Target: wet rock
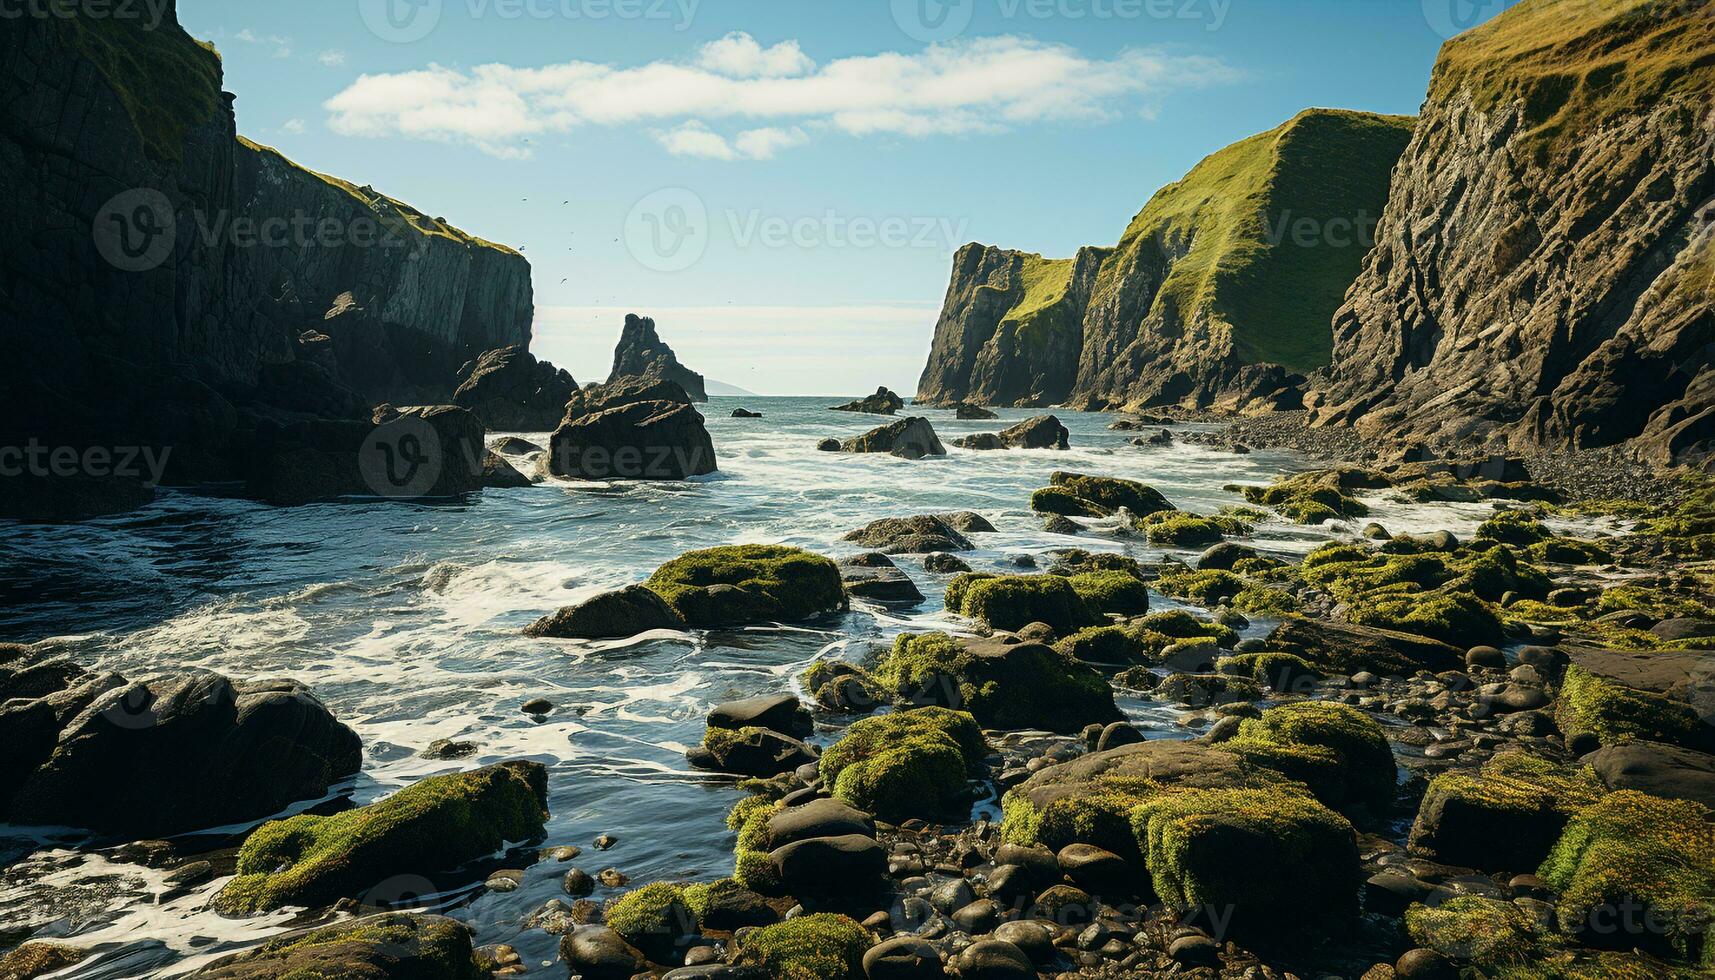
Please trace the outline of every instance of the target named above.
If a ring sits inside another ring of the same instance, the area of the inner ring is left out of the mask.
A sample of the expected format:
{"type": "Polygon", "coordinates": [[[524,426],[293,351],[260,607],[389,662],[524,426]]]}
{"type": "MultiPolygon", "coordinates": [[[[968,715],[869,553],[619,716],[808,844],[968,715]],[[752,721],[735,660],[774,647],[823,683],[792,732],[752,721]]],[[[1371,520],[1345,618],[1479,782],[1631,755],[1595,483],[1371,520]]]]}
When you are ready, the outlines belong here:
{"type": "Polygon", "coordinates": [[[818,451],[827,452],[840,452],[842,445],[841,441],[835,438],[830,437],[819,440],[816,447],[818,451]]]}
{"type": "Polygon", "coordinates": [[[863,435],[842,441],[840,452],[857,454],[886,453],[908,460],[917,460],[932,456],[946,456],[946,451],[928,420],[920,417],[911,417],[873,430],[863,435]]]}
{"type": "Polygon", "coordinates": [[[760,419],[764,417],[762,413],[752,411],[742,408],[738,408],[731,413],[731,417],[737,419],[760,419]]]}
{"type": "Polygon", "coordinates": [[[907,936],[888,940],[878,944],[867,951],[862,960],[865,976],[870,980],[940,980],[944,974],[938,950],[931,944],[921,939],[907,936]]]}
{"type": "Polygon", "coordinates": [[[565,607],[525,628],[525,635],[536,637],[586,639],[624,638],[655,630],[681,630],[686,627],[683,618],[656,593],[644,587],[635,585],[615,592],[599,594],[577,605],[565,607]]]}
{"type": "Polygon", "coordinates": [[[766,822],[768,850],[777,849],[793,843],[814,838],[858,836],[876,837],[876,825],[872,816],[835,799],[820,799],[776,813],[766,822]]]}
{"type": "Polygon", "coordinates": [[[1049,415],[1035,417],[1008,428],[997,434],[980,434],[954,441],[954,445],[971,450],[1030,449],[1065,450],[1069,448],[1069,432],[1056,416],[1049,415]]]}
{"type": "Polygon", "coordinates": [[[1084,527],[1071,519],[1060,515],[1046,515],[1043,524],[1044,530],[1049,533],[1068,535],[1078,535],[1084,532],[1084,527]]]}
{"type": "Polygon", "coordinates": [[[939,553],[975,550],[975,544],[941,515],[919,515],[905,518],[890,518],[879,520],[847,534],[843,539],[890,555],[939,553]]]}
{"type": "Polygon", "coordinates": [[[566,894],[576,897],[585,897],[593,893],[596,883],[592,877],[580,869],[574,868],[567,871],[562,881],[562,887],[566,894]]]}
{"type": "Polygon", "coordinates": [[[792,843],[771,851],[769,856],[785,892],[800,897],[865,895],[874,892],[887,870],[887,850],[871,837],[854,834],[836,837],[813,838],[792,843]]]}
{"type": "Polygon", "coordinates": [[[971,567],[965,562],[956,556],[942,552],[928,554],[924,560],[925,569],[936,574],[961,574],[971,572],[971,567]]]}
{"type": "Polygon", "coordinates": [[[482,485],[488,489],[514,489],[534,486],[534,481],[497,453],[489,452],[484,455],[482,471],[482,485]]]}
{"type": "Polygon", "coordinates": [[[552,712],[555,706],[552,702],[544,698],[537,698],[526,701],[521,707],[521,711],[526,714],[534,716],[544,716],[552,712]]]}
{"type": "Polygon", "coordinates": [[[566,416],[550,440],[549,470],[553,476],[570,479],[610,480],[681,481],[718,470],[714,447],[702,417],[683,388],[672,382],[627,378],[581,390],[566,407],[566,416]]]}
{"type": "Polygon", "coordinates": [[[1075,843],[1062,848],[1056,856],[1060,868],[1079,887],[1093,894],[1112,895],[1126,895],[1134,893],[1143,886],[1142,880],[1129,866],[1125,859],[1116,854],[1091,844],[1075,843]]]}
{"type": "Polygon", "coordinates": [[[687,758],[694,767],[760,778],[768,778],[816,761],[817,756],[813,748],[798,739],[765,729],[752,727],[739,730],[711,729],[706,734],[704,744],[687,751],[687,758]]]}
{"type": "Polygon", "coordinates": [[[962,878],[957,878],[942,883],[934,888],[929,895],[929,902],[938,911],[948,916],[975,901],[975,894],[969,882],[962,878]]]}
{"type": "Polygon", "coordinates": [[[908,575],[883,554],[871,553],[839,561],[843,586],[851,596],[886,603],[920,603],[924,597],[908,575]]]}
{"type": "Polygon", "coordinates": [[[893,416],[905,406],[904,399],[882,385],[873,395],[839,406],[835,406],[829,410],[856,413],[875,414],[893,416]]]}
{"type": "Polygon", "coordinates": [[[1683,747],[1643,741],[1634,741],[1602,748],[1583,757],[1580,762],[1591,767],[1610,790],[1634,790],[1665,798],[1693,800],[1715,811],[1715,756],[1683,747]]]}
{"type": "Polygon", "coordinates": [[[271,939],[255,949],[216,961],[193,975],[201,980],[295,980],[307,977],[341,977],[364,978],[409,977],[415,980],[467,980],[471,976],[473,952],[469,927],[441,916],[391,912],[271,939]]]}
{"type": "Polygon", "coordinates": [[[579,928],[562,938],[560,945],[561,959],[586,980],[628,980],[644,968],[646,961],[643,954],[607,926],[589,925],[579,928]]]}
{"type": "Polygon", "coordinates": [[[733,730],[756,727],[795,737],[809,736],[814,730],[813,719],[796,696],[789,693],[777,693],[757,696],[721,704],[711,709],[707,717],[708,727],[733,730]]]}
{"type": "Polygon", "coordinates": [[[567,402],[577,390],[577,384],[569,373],[535,357],[523,346],[512,346],[484,352],[460,378],[461,383],[453,395],[453,403],[477,416],[488,431],[546,432],[553,430],[562,419],[567,402]]]}
{"type": "Polygon", "coordinates": [[[1507,663],[1504,653],[1497,648],[1490,646],[1478,646],[1466,651],[1465,662],[1467,667],[1500,670],[1506,668],[1507,663]]]}
{"type": "Polygon", "coordinates": [[[1036,980],[1037,975],[1029,957],[1018,947],[1008,942],[993,939],[979,941],[964,949],[954,960],[954,965],[963,980],[1036,980]]]}
{"type": "Polygon", "coordinates": [[[1224,542],[1211,547],[1200,556],[1197,565],[1198,570],[1230,570],[1238,561],[1258,557],[1258,553],[1254,548],[1233,542],[1224,542]]]}

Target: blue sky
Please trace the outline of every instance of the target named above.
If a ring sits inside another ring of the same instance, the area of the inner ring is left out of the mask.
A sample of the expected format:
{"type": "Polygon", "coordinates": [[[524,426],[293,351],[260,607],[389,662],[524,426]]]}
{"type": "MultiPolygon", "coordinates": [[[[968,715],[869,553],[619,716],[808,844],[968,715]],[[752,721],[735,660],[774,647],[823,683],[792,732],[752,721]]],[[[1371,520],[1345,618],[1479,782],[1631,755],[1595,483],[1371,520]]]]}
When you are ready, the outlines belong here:
{"type": "Polygon", "coordinates": [[[538,316],[534,349],[586,381],[604,378],[624,311],[652,314],[684,362],[712,377],[765,394],[855,394],[884,384],[909,393],[923,364],[954,250],[969,240],[1061,256],[1085,244],[1111,244],[1150,195],[1212,151],[1314,106],[1415,114],[1439,46],[1454,30],[1499,11],[1506,0],[482,0],[179,0],[182,23],[221,48],[242,132],[315,169],[373,186],[483,237],[524,248],[534,267],[538,316]]]}

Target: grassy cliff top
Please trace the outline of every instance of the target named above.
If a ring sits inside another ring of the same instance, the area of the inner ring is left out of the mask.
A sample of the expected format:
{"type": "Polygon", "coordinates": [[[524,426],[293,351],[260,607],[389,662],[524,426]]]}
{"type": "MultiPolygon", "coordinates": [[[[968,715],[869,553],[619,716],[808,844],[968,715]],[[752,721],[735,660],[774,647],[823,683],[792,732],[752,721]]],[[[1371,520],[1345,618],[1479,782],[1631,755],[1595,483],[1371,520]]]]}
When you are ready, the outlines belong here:
{"type": "Polygon", "coordinates": [[[1708,5],[1676,0],[1524,0],[1485,24],[1449,41],[1440,52],[1429,99],[1446,99],[1463,88],[1479,107],[1489,109],[1516,101],[1525,102],[1528,122],[1545,146],[1672,98],[1707,107],[1715,95],[1715,13],[1708,5]]]}
{"type": "Polygon", "coordinates": [[[214,46],[194,39],[168,18],[152,29],[137,18],[78,16],[52,19],[59,45],[89,61],[113,90],[133,122],[148,157],[158,161],[180,160],[187,132],[212,118],[221,105],[222,65],[214,46]]]}
{"type": "Polygon", "coordinates": [[[1246,139],[1204,158],[1185,178],[1160,190],[1130,224],[1104,275],[1151,242],[1178,259],[1156,299],[1156,309],[1171,303],[1184,321],[1204,307],[1233,325],[1235,349],[1244,360],[1275,362],[1299,371],[1326,365],[1331,354],[1331,320],[1369,247],[1363,224],[1377,221],[1386,200],[1392,170],[1410,139],[1414,118],[1312,108],[1273,130],[1246,139]],[[1294,227],[1305,218],[1314,224],[1314,232],[1299,240],[1294,227]]]}
{"type": "Polygon", "coordinates": [[[446,238],[471,247],[486,248],[513,255],[520,254],[507,246],[491,242],[469,234],[440,219],[427,216],[409,205],[369,188],[361,187],[343,179],[313,171],[297,163],[275,149],[255,142],[241,135],[238,139],[240,144],[254,152],[274,158],[283,165],[322,182],[354,199],[361,206],[378,214],[384,219],[394,217],[405,222],[417,232],[426,236],[446,238]]]}

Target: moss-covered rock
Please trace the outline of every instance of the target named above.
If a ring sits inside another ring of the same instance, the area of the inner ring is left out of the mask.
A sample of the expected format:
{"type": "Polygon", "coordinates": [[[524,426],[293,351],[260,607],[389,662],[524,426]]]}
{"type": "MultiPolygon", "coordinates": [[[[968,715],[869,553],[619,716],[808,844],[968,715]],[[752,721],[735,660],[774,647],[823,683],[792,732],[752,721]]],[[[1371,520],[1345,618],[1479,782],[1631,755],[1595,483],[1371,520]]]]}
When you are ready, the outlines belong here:
{"type": "Polygon", "coordinates": [[[1513,545],[1526,546],[1548,539],[1552,535],[1539,520],[1527,513],[1519,511],[1501,511],[1480,525],[1477,531],[1478,538],[1486,538],[1513,545]]]}
{"type": "Polygon", "coordinates": [[[1008,643],[1001,639],[960,640],[943,633],[900,636],[875,671],[876,680],[906,703],[935,705],[967,711],[984,727],[1000,729],[1040,729],[1071,733],[1093,723],[1107,723],[1121,718],[1106,681],[1095,670],[1044,644],[1024,642],[1008,643]]]}
{"type": "Polygon", "coordinates": [[[1540,569],[1517,560],[1506,546],[1490,541],[1434,553],[1408,553],[1373,551],[1360,545],[1330,544],[1308,554],[1301,569],[1306,583],[1325,591],[1347,606],[1347,616],[1353,623],[1426,636],[1464,647],[1499,644],[1504,638],[1500,620],[1492,604],[1510,593],[1521,598],[1543,598],[1551,581],[1540,569]]]}
{"type": "Polygon", "coordinates": [[[1440,774],[1432,780],[1421,803],[1409,840],[1411,853],[1450,865],[1494,871],[1529,872],[1541,863],[1560,836],[1572,813],[1598,799],[1605,790],[1590,768],[1560,764],[1519,750],[1498,754],[1477,770],[1459,770],[1440,774]]]}
{"type": "Polygon", "coordinates": [[[1308,694],[1312,686],[1323,679],[1324,673],[1302,658],[1292,654],[1276,652],[1262,652],[1229,657],[1219,663],[1218,668],[1221,673],[1245,677],[1265,685],[1278,692],[1308,694]]]}
{"type": "Polygon", "coordinates": [[[1562,731],[1569,739],[1585,733],[1593,734],[1603,746],[1631,740],[1655,741],[1707,751],[1711,740],[1711,730],[1693,705],[1663,695],[1630,687],[1573,663],[1565,671],[1555,706],[1556,719],[1562,731]]]}
{"type": "Polygon", "coordinates": [[[644,586],[662,597],[691,626],[709,628],[778,621],[798,621],[847,608],[848,602],[836,563],[798,548],[770,545],[737,545],[690,552],[659,567],[644,586]]]}
{"type": "Polygon", "coordinates": [[[0,980],[30,980],[63,970],[82,961],[88,955],[87,951],[65,943],[38,941],[29,941],[0,956],[0,980]]]}
{"type": "Polygon", "coordinates": [[[1614,562],[1614,554],[1600,543],[1563,537],[1552,537],[1530,545],[1526,553],[1536,562],[1570,565],[1598,565],[1614,562]]]}
{"type": "Polygon", "coordinates": [[[235,878],[216,896],[215,907],[224,914],[241,915],[274,909],[289,904],[316,906],[356,897],[390,876],[444,873],[499,850],[503,846],[540,837],[547,815],[545,767],[535,762],[507,762],[470,772],[429,777],[378,802],[331,816],[301,815],[264,824],[251,833],[238,852],[235,878]]]}
{"type": "Polygon", "coordinates": [[[822,913],[800,916],[747,933],[737,944],[736,963],[761,969],[770,980],[864,980],[862,958],[874,941],[872,935],[859,924],[846,916],[822,913]]]}
{"type": "Polygon", "coordinates": [[[1248,534],[1252,529],[1250,525],[1239,519],[1223,516],[1202,516],[1179,511],[1153,513],[1141,523],[1151,544],[1181,548],[1199,548],[1218,543],[1226,536],[1248,534]]]}
{"type": "Polygon", "coordinates": [[[780,808],[779,802],[762,795],[755,795],[740,801],[729,813],[726,822],[729,830],[736,832],[734,880],[745,887],[766,895],[777,894],[780,884],[776,870],[769,854],[768,821],[780,808]]]}
{"type": "Polygon", "coordinates": [[[1706,969],[1715,964],[1715,944],[1707,939],[1715,887],[1715,827],[1710,810],[1692,801],[1667,800],[1626,789],[1608,795],[1575,815],[1538,873],[1559,895],[1560,927],[1603,946],[1613,946],[1617,929],[1620,938],[1665,955],[1676,955],[1706,969]]]}
{"type": "Polygon", "coordinates": [[[840,661],[822,660],[813,664],[800,675],[800,682],[819,706],[830,711],[856,714],[867,713],[889,701],[887,693],[866,671],[854,665],[840,661]]]}
{"type": "Polygon", "coordinates": [[[969,573],[956,577],[947,587],[945,600],[948,611],[982,622],[995,629],[1015,631],[1035,622],[1045,623],[1062,635],[1101,621],[1099,615],[1090,609],[1069,577],[1057,575],[1033,575],[999,576],[980,573],[969,573]]]}
{"type": "Polygon", "coordinates": [[[1379,482],[1374,480],[1349,481],[1341,472],[1327,471],[1306,473],[1281,479],[1269,487],[1238,487],[1249,503],[1273,508],[1288,519],[1300,524],[1314,525],[1338,518],[1354,518],[1367,516],[1370,512],[1366,505],[1346,493],[1346,489],[1358,489],[1379,482]]]}
{"type": "Polygon", "coordinates": [[[1054,472],[1050,479],[1051,486],[1067,492],[1079,499],[1093,505],[1102,514],[1112,514],[1123,508],[1129,511],[1136,517],[1143,518],[1158,512],[1174,509],[1164,496],[1153,488],[1136,481],[1100,476],[1092,476],[1066,472],[1054,472]]]}
{"type": "Polygon", "coordinates": [[[1325,805],[1350,816],[1381,818],[1391,809],[1397,786],[1397,768],[1391,748],[1380,725],[1367,714],[1349,706],[1331,702],[1302,701],[1269,708],[1261,717],[1242,721],[1238,734],[1220,747],[1307,785],[1325,805]]]}
{"type": "Polygon", "coordinates": [[[1084,500],[1068,489],[1056,487],[1048,487],[1036,491],[1031,498],[1031,509],[1038,513],[1070,517],[1080,517],[1095,518],[1106,516],[1109,512],[1104,508],[1090,501],[1084,500]]]}
{"type": "Polygon", "coordinates": [[[1431,907],[1417,904],[1406,910],[1405,921],[1408,933],[1419,947],[1429,949],[1456,963],[1491,969],[1524,966],[1541,958],[1543,951],[1539,935],[1548,924],[1540,922],[1523,908],[1510,902],[1470,895],[1455,897],[1431,907]]]}
{"type": "Polygon", "coordinates": [[[778,921],[779,916],[760,894],[732,878],[724,878],[711,882],[694,884],[684,887],[683,900],[696,917],[699,924],[705,930],[731,932],[743,927],[767,925],[778,921]]]}
{"type": "Polygon", "coordinates": [[[254,949],[213,963],[195,975],[204,980],[388,980],[405,977],[415,980],[475,980],[486,975],[474,961],[470,930],[464,925],[445,917],[402,912],[390,912],[271,939],[254,949]]]}
{"type": "Polygon", "coordinates": [[[933,706],[863,719],[852,725],[845,735],[822,755],[819,773],[836,798],[891,822],[913,818],[948,818],[966,815],[971,796],[967,780],[983,773],[988,748],[974,719],[967,713],[933,706]]]}
{"type": "Polygon", "coordinates": [[[684,938],[697,932],[698,920],[686,900],[683,886],[665,882],[656,882],[630,892],[609,904],[604,913],[604,922],[628,942],[657,962],[668,962],[684,938]]]}
{"type": "Polygon", "coordinates": [[[1269,646],[1298,656],[1321,669],[1348,675],[1361,671],[1369,671],[1382,675],[1411,676],[1421,669],[1433,673],[1461,669],[1464,664],[1463,650],[1447,643],[1421,636],[1324,620],[1303,618],[1286,620],[1267,638],[1269,646]]]}
{"type": "Polygon", "coordinates": [[[1143,581],[1134,575],[1124,571],[1102,570],[1074,574],[1068,578],[1074,591],[1090,613],[1097,616],[1108,615],[1129,616],[1142,615],[1149,610],[1149,591],[1143,581]]]}

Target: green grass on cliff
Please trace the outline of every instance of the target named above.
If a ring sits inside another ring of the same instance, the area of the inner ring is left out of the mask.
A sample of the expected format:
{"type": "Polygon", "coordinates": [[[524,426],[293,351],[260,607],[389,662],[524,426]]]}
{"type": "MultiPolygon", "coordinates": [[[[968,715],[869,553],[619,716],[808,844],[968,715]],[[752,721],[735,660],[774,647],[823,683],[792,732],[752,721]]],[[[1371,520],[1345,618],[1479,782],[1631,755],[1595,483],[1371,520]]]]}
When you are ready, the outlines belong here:
{"type": "Polygon", "coordinates": [[[1075,311],[1064,305],[1075,264],[1075,259],[1045,259],[1039,255],[1027,254],[1022,257],[1023,295],[1005,319],[1015,324],[1015,335],[1020,353],[1042,353],[1049,349],[1056,334],[1068,328],[1077,326],[1075,311]]]}
{"type": "Polygon", "coordinates": [[[1460,89],[1469,92],[1477,108],[1488,109],[1522,100],[1527,108],[1527,122],[1543,150],[1623,116],[1647,110],[1664,101],[1680,101],[1704,112],[1715,97],[1715,14],[1708,4],[1676,0],[1524,0],[1484,25],[1455,38],[1443,47],[1429,92],[1432,101],[1447,99],[1460,89]]]}
{"type": "Polygon", "coordinates": [[[209,121],[221,105],[222,66],[219,55],[212,45],[195,40],[174,23],[164,21],[151,30],[142,19],[80,16],[51,20],[61,46],[86,58],[114,91],[135,126],[147,155],[153,160],[177,162],[182,156],[187,132],[209,121]]]}
{"type": "Polygon", "coordinates": [[[471,247],[487,248],[510,254],[517,254],[513,249],[469,234],[440,219],[429,217],[411,206],[372,189],[361,187],[343,179],[313,171],[297,163],[275,149],[255,142],[240,135],[237,139],[242,146],[261,155],[273,157],[285,166],[318,180],[351,197],[364,208],[374,211],[383,223],[396,218],[408,224],[417,232],[425,236],[446,238],[471,247]]]}
{"type": "Polygon", "coordinates": [[[1159,191],[1132,222],[1102,275],[1109,275],[1139,249],[1155,244],[1179,259],[1156,297],[1154,312],[1176,309],[1179,322],[1188,324],[1202,308],[1231,326],[1233,353],[1246,362],[1273,362],[1303,372],[1327,365],[1331,356],[1331,321],[1370,246],[1370,230],[1385,205],[1393,168],[1410,139],[1414,118],[1314,108],[1278,128],[1234,144],[1205,159],[1182,180],[1159,191]]]}

